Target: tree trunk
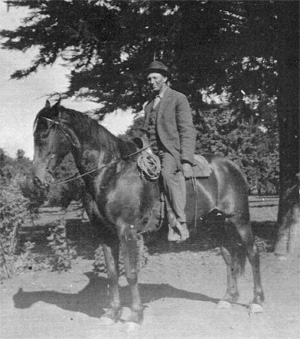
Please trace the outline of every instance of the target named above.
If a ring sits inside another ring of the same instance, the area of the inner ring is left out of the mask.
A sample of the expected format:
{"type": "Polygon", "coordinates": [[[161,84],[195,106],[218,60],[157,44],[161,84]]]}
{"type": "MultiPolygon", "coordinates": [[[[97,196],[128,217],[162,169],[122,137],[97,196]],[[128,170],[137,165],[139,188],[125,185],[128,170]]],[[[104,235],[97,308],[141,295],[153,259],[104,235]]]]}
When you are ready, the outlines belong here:
{"type": "Polygon", "coordinates": [[[275,254],[281,256],[298,253],[299,247],[299,239],[293,237],[299,237],[299,167],[299,57],[298,53],[299,49],[299,1],[278,1],[276,4],[278,23],[278,49],[277,53],[278,67],[278,96],[277,103],[279,128],[280,178],[280,191],[278,217],[279,230],[275,250],[275,254]]]}

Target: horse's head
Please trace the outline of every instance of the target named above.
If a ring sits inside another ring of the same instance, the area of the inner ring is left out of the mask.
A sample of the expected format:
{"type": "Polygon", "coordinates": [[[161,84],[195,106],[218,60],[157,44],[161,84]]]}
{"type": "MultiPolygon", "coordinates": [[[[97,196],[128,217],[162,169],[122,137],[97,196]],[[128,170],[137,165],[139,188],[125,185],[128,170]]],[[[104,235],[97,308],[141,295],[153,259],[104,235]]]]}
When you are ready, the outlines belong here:
{"type": "Polygon", "coordinates": [[[35,120],[34,127],[34,159],[33,163],[34,173],[34,182],[40,186],[47,185],[54,180],[53,176],[56,169],[66,155],[74,148],[79,148],[79,142],[73,131],[68,125],[68,116],[66,110],[60,105],[60,101],[51,107],[48,99],[45,106],[38,114],[35,120]]]}

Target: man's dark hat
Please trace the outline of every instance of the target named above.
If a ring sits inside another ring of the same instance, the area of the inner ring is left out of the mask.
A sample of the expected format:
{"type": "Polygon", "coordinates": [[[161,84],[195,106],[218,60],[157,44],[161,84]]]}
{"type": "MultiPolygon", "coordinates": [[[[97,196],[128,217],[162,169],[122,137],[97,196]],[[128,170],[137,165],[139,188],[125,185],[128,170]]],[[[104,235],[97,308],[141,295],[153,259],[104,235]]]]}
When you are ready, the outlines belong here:
{"type": "Polygon", "coordinates": [[[166,66],[162,63],[159,61],[153,61],[149,66],[146,71],[147,73],[147,75],[151,73],[159,73],[166,77],[170,78],[170,73],[167,66],[166,66]]]}

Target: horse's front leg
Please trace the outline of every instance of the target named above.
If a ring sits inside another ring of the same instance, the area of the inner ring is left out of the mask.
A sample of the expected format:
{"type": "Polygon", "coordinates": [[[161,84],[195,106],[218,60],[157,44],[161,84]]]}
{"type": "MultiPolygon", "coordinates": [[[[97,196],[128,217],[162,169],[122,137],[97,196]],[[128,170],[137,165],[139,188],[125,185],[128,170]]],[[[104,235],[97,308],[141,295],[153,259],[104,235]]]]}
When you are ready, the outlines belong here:
{"type": "Polygon", "coordinates": [[[103,248],[105,259],[107,271],[108,279],[109,283],[108,284],[108,289],[110,301],[110,305],[109,308],[102,317],[103,321],[107,323],[111,321],[116,322],[120,319],[121,315],[121,304],[120,299],[118,282],[119,274],[118,270],[119,250],[119,245],[117,241],[116,241],[111,244],[103,244],[103,248]]]}
{"type": "Polygon", "coordinates": [[[143,319],[143,306],[141,302],[138,284],[138,273],[137,271],[139,254],[138,247],[138,241],[136,231],[134,225],[121,225],[119,234],[120,236],[121,247],[122,251],[127,281],[130,287],[131,294],[132,300],[131,309],[131,313],[128,319],[126,319],[126,322],[132,322],[136,323],[141,324],[143,319]]]}

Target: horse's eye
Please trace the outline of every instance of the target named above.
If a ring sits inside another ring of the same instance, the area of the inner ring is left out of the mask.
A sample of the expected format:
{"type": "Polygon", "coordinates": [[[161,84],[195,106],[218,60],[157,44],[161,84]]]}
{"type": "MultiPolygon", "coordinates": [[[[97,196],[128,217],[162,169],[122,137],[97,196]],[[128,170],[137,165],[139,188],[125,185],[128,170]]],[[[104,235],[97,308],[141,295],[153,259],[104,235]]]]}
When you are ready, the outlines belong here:
{"type": "Polygon", "coordinates": [[[46,139],[48,137],[52,124],[49,122],[45,120],[41,120],[39,123],[37,130],[39,131],[39,135],[41,139],[46,139]]]}
{"type": "Polygon", "coordinates": [[[42,131],[40,134],[40,138],[42,139],[46,139],[48,137],[50,130],[48,129],[49,130],[42,131]]]}

